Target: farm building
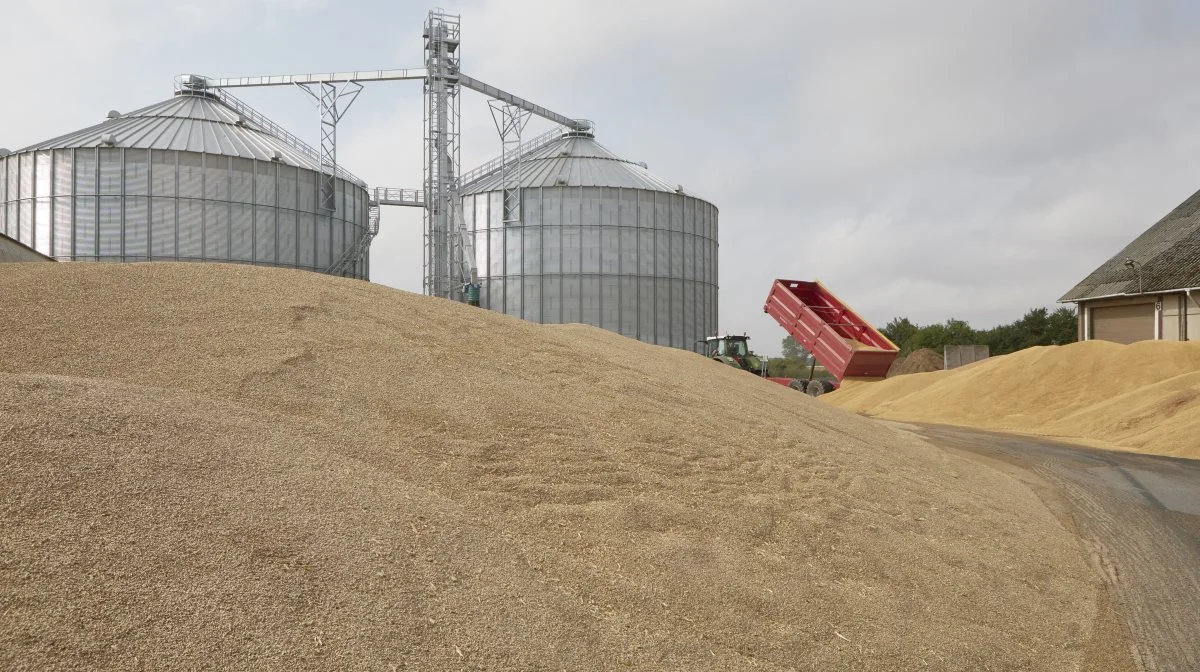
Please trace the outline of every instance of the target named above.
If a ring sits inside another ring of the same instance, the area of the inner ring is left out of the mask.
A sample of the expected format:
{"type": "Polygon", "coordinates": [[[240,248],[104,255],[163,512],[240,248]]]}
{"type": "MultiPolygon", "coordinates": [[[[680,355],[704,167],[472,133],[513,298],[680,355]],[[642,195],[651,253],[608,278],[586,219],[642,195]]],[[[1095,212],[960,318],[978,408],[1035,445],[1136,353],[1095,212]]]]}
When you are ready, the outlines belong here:
{"type": "Polygon", "coordinates": [[[1173,210],[1067,292],[1058,302],[1079,304],[1079,340],[1105,340],[1124,343],[1146,340],[1200,340],[1200,191],[1173,210]]]}

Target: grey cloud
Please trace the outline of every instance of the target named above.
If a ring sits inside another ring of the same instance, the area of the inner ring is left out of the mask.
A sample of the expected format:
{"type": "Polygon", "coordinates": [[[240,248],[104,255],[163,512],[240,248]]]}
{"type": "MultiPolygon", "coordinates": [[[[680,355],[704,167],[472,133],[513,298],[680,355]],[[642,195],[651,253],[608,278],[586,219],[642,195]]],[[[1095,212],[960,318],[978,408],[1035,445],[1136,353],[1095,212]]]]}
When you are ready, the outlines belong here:
{"type": "MultiPolygon", "coordinates": [[[[714,202],[721,211],[721,329],[749,332],[763,351],[776,352],[784,334],[760,308],[772,277],[820,278],[874,322],[902,315],[925,322],[957,317],[982,327],[1015,319],[1032,306],[1050,304],[1082,276],[1200,187],[1200,90],[1190,85],[1200,76],[1199,5],[1181,0],[1021,0],[999,3],[967,3],[955,0],[758,3],[552,0],[473,0],[449,9],[463,14],[463,71],[563,112],[596,120],[601,143],[714,202]]],[[[340,130],[342,162],[374,185],[419,186],[422,146],[419,84],[413,91],[371,88],[340,130]]],[[[375,281],[420,292],[421,213],[389,210],[372,254],[375,281]]],[[[421,62],[420,27],[428,7],[412,3],[342,39],[378,43],[378,62],[328,67],[390,67],[421,62]]],[[[313,53],[319,28],[285,15],[276,23],[297,32],[293,42],[273,42],[269,53],[239,55],[238,67],[246,74],[278,72],[288,62],[297,70],[340,54],[313,53]]],[[[73,104],[108,109],[93,100],[105,87],[86,85],[65,93],[45,83],[70,60],[33,64],[22,87],[48,97],[60,133],[73,104]]],[[[471,167],[500,148],[484,98],[464,91],[464,164],[471,167]]],[[[305,137],[312,137],[306,103],[301,97],[265,109],[305,137]]],[[[11,134],[40,126],[39,112],[5,110],[0,119],[11,134]]],[[[254,25],[224,25],[230,39],[253,39],[254,25]]],[[[145,29],[171,34],[160,13],[145,29]]],[[[138,65],[133,88],[151,89],[136,79],[152,72],[138,65]]],[[[383,5],[362,7],[366,17],[384,11],[383,5]]],[[[103,42],[87,42],[106,62],[103,42]]]]}

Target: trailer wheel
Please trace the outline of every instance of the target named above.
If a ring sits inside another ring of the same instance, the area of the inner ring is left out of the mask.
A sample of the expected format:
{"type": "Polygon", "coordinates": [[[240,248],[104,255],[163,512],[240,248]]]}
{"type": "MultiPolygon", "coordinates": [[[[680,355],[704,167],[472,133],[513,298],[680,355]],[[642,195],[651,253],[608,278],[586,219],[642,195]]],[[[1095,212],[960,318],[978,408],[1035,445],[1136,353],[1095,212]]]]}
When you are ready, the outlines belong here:
{"type": "Polygon", "coordinates": [[[818,397],[826,391],[823,381],[813,380],[808,383],[806,393],[813,397],[818,397]]]}
{"type": "Polygon", "coordinates": [[[807,385],[807,381],[797,379],[790,382],[789,385],[790,388],[801,392],[805,392],[807,385]]]}

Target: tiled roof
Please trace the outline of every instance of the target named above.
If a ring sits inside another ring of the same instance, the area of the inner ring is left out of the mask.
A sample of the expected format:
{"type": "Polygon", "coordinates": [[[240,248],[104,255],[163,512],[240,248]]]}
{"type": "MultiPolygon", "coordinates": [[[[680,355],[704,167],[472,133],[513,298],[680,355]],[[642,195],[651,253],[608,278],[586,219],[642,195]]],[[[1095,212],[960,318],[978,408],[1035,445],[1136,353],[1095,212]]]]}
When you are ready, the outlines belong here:
{"type": "Polygon", "coordinates": [[[1141,276],[1142,292],[1149,293],[1200,287],[1200,191],[1177,207],[1085,278],[1061,298],[1062,303],[1114,295],[1139,293],[1139,271],[1141,276]],[[1135,262],[1134,269],[1126,265],[1127,258],[1135,262]]]}

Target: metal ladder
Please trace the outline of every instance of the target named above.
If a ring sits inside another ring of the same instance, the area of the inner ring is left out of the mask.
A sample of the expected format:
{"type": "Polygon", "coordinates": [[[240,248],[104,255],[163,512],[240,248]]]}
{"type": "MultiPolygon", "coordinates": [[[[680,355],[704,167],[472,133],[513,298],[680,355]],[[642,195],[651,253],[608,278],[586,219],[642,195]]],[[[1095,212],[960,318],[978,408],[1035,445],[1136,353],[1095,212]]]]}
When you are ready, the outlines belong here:
{"type": "Polygon", "coordinates": [[[340,258],[336,260],[327,268],[325,272],[332,275],[346,276],[347,271],[353,272],[355,263],[365,258],[369,251],[370,244],[379,231],[380,213],[380,207],[377,201],[370,201],[368,211],[368,225],[361,236],[345,249],[340,258]]]}

